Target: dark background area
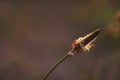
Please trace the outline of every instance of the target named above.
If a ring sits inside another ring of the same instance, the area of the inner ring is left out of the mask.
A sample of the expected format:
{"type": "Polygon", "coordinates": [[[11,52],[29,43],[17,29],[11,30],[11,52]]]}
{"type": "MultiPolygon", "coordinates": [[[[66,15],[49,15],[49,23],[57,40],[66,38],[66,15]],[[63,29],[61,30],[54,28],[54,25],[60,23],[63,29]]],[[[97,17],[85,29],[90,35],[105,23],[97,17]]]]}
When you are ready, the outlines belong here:
{"type": "Polygon", "coordinates": [[[120,80],[120,11],[119,13],[120,7],[120,0],[47,0],[31,1],[27,1],[17,0],[19,1],[11,0],[1,0],[0,3],[0,80],[41,80],[47,72],[51,69],[58,59],[59,59],[64,55],[71,49],[71,45],[76,38],[83,36],[96,29],[101,27],[101,33],[95,43],[95,47],[92,48],[89,52],[78,54],[74,57],[66,60],[50,75],[48,80],[120,80]]]}

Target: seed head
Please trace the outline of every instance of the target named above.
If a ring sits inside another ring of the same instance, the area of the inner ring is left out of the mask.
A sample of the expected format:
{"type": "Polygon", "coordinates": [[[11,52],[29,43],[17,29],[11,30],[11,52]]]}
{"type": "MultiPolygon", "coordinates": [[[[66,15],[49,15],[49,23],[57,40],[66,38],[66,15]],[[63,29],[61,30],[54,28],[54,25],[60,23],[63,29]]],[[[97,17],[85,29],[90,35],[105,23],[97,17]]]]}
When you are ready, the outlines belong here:
{"type": "Polygon", "coordinates": [[[83,37],[80,37],[73,42],[72,46],[72,50],[76,52],[80,52],[79,53],[83,51],[86,52],[86,51],[90,51],[90,50],[93,45],[94,40],[95,41],[98,36],[99,32],[100,34],[100,29],[98,29],[90,33],[83,37]]]}

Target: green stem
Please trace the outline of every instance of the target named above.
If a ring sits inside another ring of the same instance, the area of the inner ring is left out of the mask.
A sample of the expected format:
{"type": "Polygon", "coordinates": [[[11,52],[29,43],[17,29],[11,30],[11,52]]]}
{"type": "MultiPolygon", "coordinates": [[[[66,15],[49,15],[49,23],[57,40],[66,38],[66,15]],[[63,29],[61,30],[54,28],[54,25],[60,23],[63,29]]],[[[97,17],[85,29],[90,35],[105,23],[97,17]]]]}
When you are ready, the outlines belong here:
{"type": "MultiPolygon", "coordinates": [[[[47,80],[48,76],[55,70],[57,66],[70,56],[70,54],[67,54],[63,56],[54,66],[45,76],[43,79],[43,80],[47,80]]],[[[69,51],[72,52],[74,50],[69,51]]]]}

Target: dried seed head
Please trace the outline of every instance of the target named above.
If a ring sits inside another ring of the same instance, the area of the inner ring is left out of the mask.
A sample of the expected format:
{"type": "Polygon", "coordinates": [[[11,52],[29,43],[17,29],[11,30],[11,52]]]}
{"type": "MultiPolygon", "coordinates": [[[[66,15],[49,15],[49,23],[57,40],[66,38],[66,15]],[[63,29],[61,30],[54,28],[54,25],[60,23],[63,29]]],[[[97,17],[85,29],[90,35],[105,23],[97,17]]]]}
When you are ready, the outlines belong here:
{"type": "Polygon", "coordinates": [[[97,37],[100,32],[100,29],[98,29],[90,33],[83,37],[81,37],[77,39],[73,42],[72,47],[73,51],[79,52],[84,51],[89,51],[92,46],[93,46],[93,42],[95,41],[97,37]]]}

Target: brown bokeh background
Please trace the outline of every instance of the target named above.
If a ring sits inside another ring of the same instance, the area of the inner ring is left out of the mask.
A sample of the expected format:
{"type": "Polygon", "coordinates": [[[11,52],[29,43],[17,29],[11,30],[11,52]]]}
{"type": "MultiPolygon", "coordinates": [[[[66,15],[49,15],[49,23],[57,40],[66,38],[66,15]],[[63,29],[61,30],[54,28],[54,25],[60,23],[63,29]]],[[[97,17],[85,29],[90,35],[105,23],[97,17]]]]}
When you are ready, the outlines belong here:
{"type": "Polygon", "coordinates": [[[11,0],[1,0],[0,3],[0,80],[41,80],[44,76],[53,66],[58,59],[59,59],[71,49],[71,45],[74,40],[79,37],[83,36],[92,31],[100,27],[102,30],[100,35],[95,43],[95,47],[89,52],[80,54],[76,54],[75,57],[66,60],[50,75],[48,80],[120,80],[120,11],[119,13],[120,5],[120,0],[47,0],[31,1],[17,0],[19,1],[11,0]]]}

